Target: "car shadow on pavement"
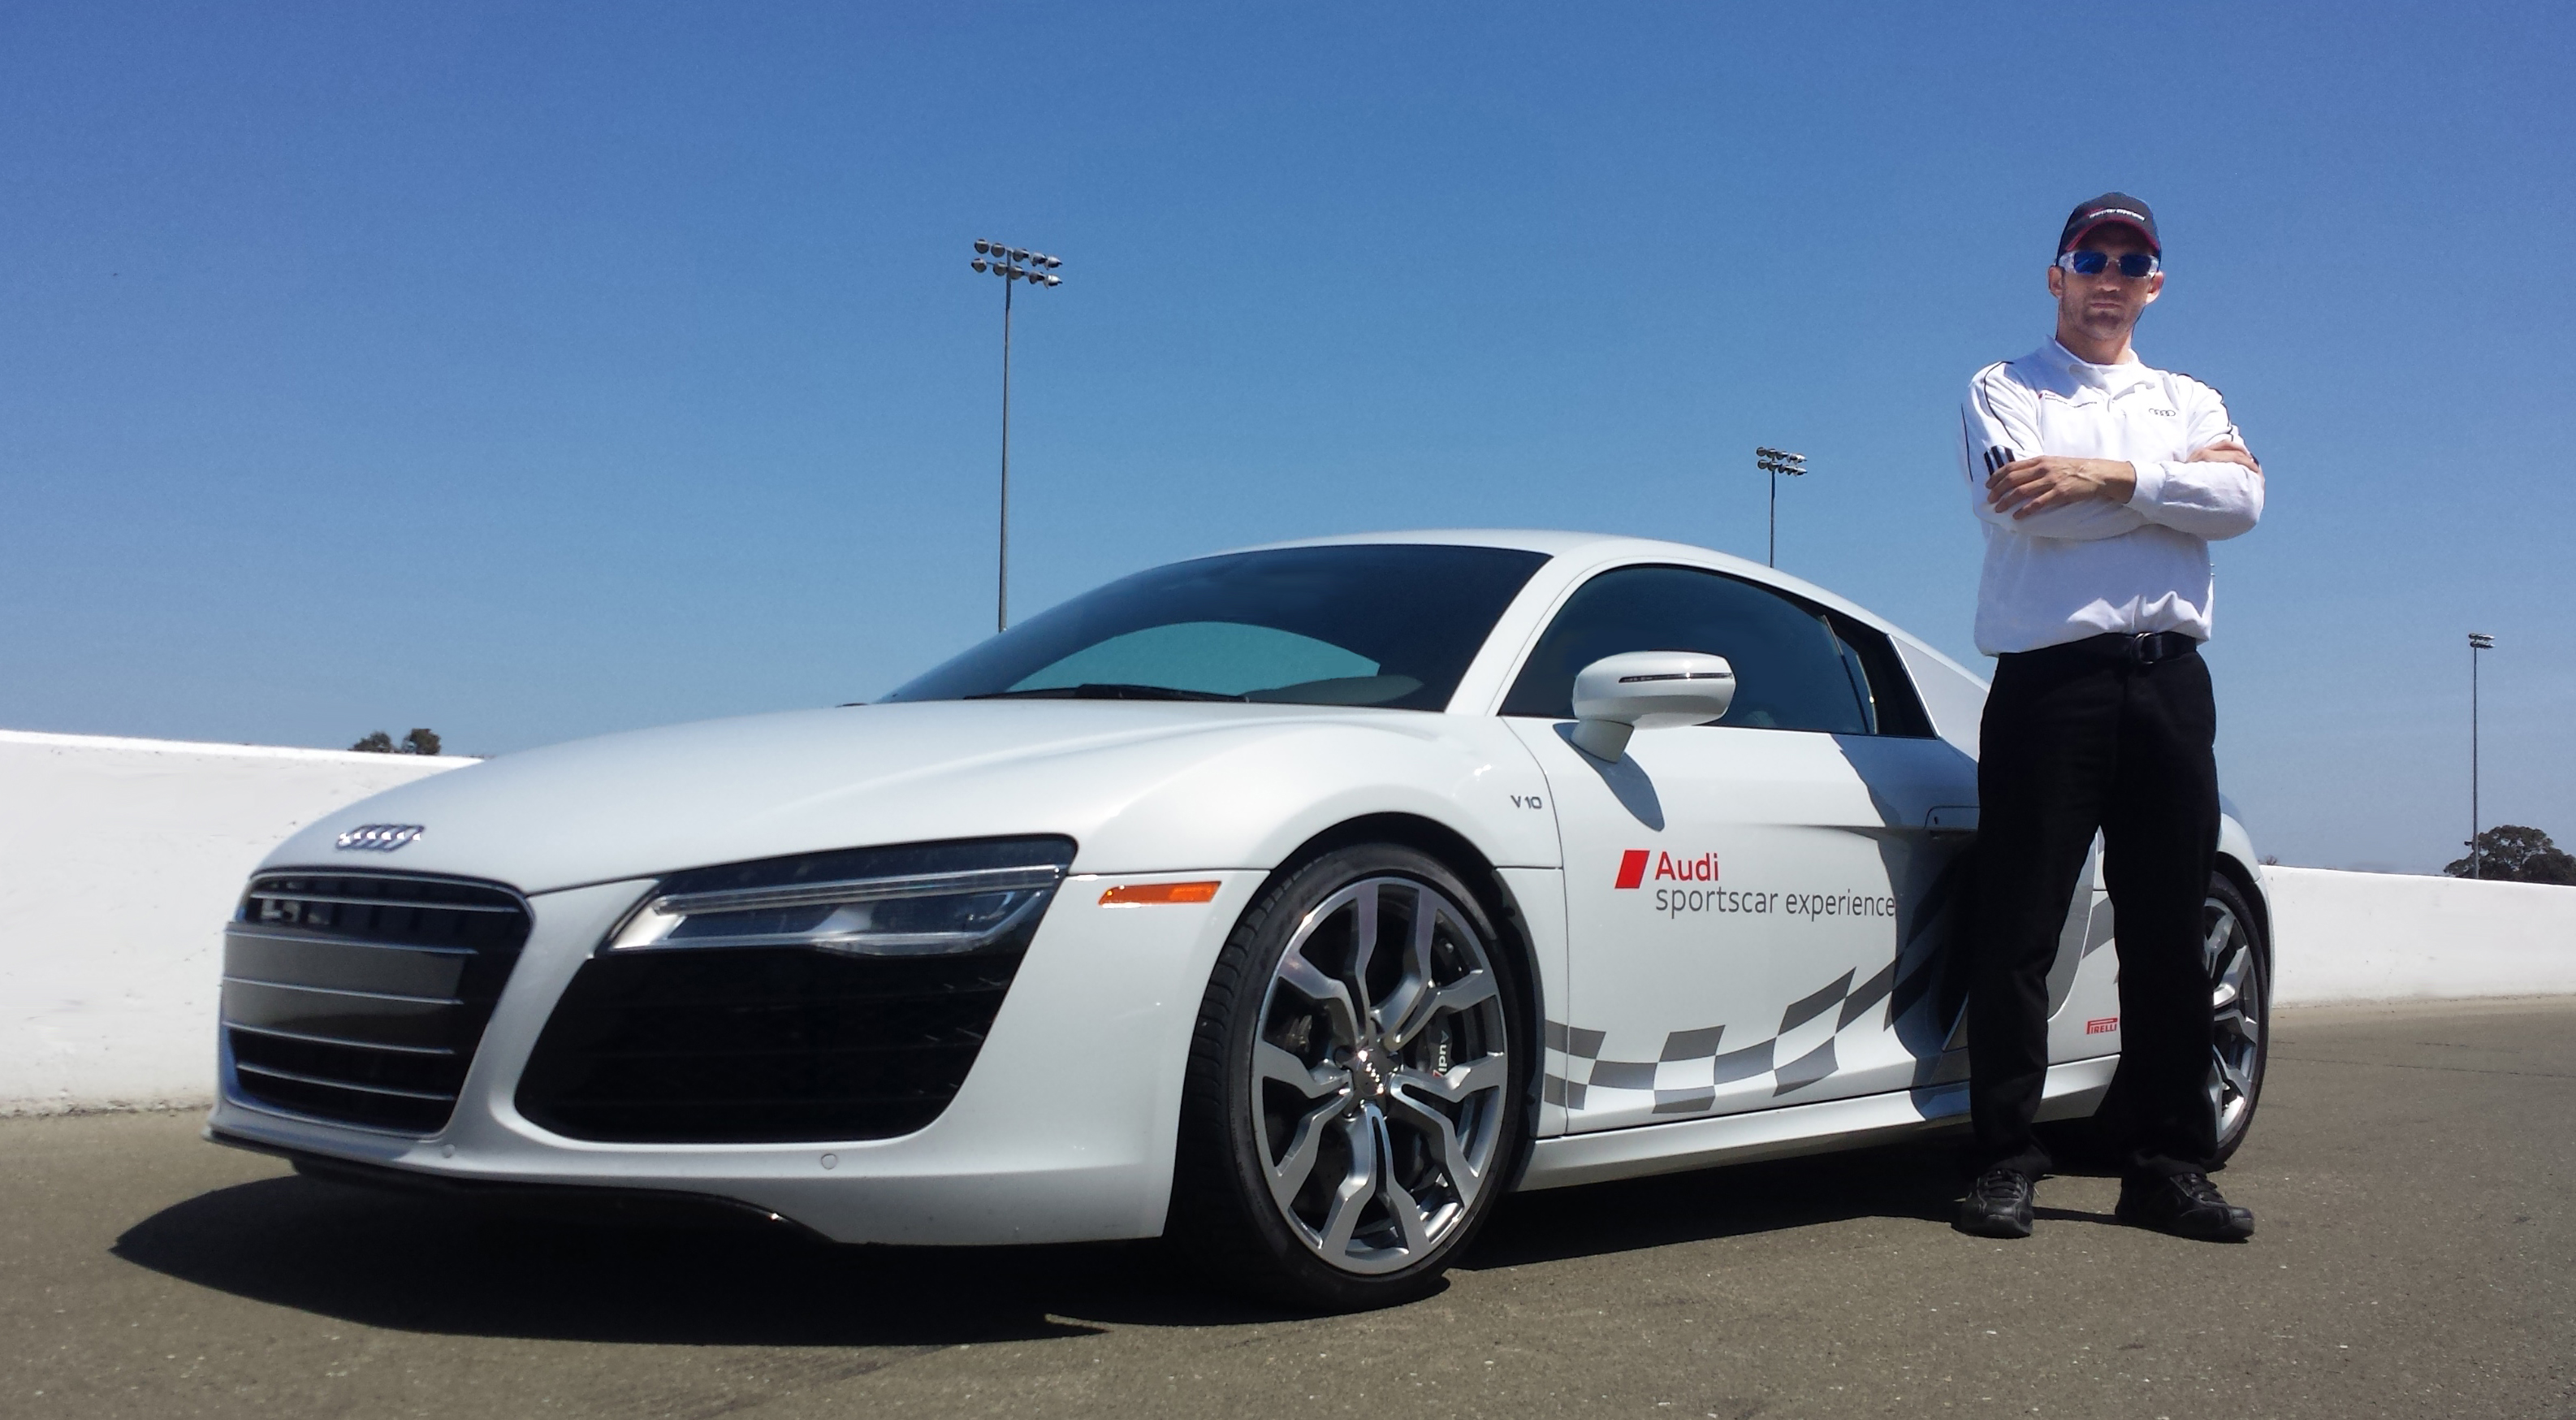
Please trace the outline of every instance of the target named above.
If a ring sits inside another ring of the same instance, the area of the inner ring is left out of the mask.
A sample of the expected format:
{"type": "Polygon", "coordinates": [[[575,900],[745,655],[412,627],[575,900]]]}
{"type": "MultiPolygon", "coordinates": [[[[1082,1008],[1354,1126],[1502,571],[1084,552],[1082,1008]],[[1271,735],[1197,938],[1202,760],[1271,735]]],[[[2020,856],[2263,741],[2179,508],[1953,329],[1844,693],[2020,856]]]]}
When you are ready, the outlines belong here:
{"type": "MultiPolygon", "coordinates": [[[[605,1217],[390,1192],[297,1175],[220,1188],[171,1206],[127,1229],[112,1249],[119,1259],[198,1286],[370,1326],[427,1333],[663,1344],[904,1347],[1081,1336],[1111,1325],[1228,1326],[1288,1320],[1299,1314],[1243,1300],[1218,1289],[1165,1248],[1148,1243],[979,1248],[841,1247],[725,1212],[605,1217]]],[[[1553,1190],[1508,1199],[1456,1268],[1465,1273],[1875,1217],[1948,1222],[1960,1185],[1953,1146],[1916,1144],[1553,1190]]]]}
{"type": "Polygon", "coordinates": [[[374,1327],[439,1334],[663,1344],[814,1346],[928,1346],[1086,1335],[1102,1329],[1070,1317],[1158,1324],[1248,1322],[1283,1316],[1215,1295],[1152,1245],[1114,1244],[1011,1248],[836,1247],[788,1227],[741,1221],[726,1213],[603,1221],[286,1176],[218,1189],[169,1207],[126,1230],[111,1249],[122,1260],[198,1286],[374,1327]]]}
{"type": "Polygon", "coordinates": [[[1947,1222],[1954,1216],[1963,1181],[1957,1143],[1925,1142],[1671,1174],[1520,1195],[1500,1209],[1471,1253],[1459,1263],[1461,1270],[1506,1267],[1769,1232],[1870,1217],[1947,1222]]]}

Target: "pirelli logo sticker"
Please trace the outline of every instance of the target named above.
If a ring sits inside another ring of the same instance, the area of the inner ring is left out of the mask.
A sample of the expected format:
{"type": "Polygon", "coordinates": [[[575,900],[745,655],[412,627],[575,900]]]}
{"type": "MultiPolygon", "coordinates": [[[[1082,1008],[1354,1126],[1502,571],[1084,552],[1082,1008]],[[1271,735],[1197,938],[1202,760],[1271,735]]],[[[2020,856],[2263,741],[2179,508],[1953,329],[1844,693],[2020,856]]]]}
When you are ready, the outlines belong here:
{"type": "Polygon", "coordinates": [[[2119,1029],[2119,1016],[2089,1019],[2086,1024],[2087,1035],[2113,1033],[2119,1029]]]}

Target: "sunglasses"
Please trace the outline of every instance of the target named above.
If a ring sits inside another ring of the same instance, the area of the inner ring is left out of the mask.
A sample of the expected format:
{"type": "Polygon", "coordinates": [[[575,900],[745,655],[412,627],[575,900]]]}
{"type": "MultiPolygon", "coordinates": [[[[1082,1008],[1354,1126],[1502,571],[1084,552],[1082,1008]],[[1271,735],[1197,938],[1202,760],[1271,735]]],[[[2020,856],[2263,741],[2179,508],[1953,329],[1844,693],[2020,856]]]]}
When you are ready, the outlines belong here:
{"type": "MultiPolygon", "coordinates": [[[[2090,250],[2076,250],[2060,254],[2055,263],[2059,268],[2080,276],[2095,276],[2101,274],[2116,260],[2107,253],[2090,250]]],[[[2142,279],[2160,270],[2160,259],[2152,254],[2132,252],[2116,257],[2117,270],[2127,279],[2142,279]]]]}

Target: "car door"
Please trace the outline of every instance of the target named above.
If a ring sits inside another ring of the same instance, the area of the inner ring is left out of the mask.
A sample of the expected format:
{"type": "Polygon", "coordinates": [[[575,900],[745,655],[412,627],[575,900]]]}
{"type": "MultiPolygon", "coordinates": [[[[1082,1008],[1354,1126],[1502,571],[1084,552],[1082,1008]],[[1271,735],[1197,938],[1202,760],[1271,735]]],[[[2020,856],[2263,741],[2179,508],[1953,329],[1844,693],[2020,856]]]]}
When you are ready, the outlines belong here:
{"type": "Polygon", "coordinates": [[[1974,764],[1931,732],[1893,651],[1876,631],[1767,587],[1704,569],[1661,565],[1612,568],[1578,587],[1540,636],[1502,708],[1547,775],[1563,841],[1570,948],[1567,1005],[1549,1025],[1547,1096],[1575,1131],[1607,1129],[1903,1087],[1929,1075],[1957,1010],[1956,980],[1944,972],[1947,905],[1958,896],[1957,835],[1933,833],[1940,808],[1974,804],[1974,764]],[[1655,649],[1716,652],[1735,665],[1738,690],[1728,714],[1716,725],[1638,732],[1618,762],[1605,764],[1570,743],[1572,676],[1601,655],[1655,649]]]}

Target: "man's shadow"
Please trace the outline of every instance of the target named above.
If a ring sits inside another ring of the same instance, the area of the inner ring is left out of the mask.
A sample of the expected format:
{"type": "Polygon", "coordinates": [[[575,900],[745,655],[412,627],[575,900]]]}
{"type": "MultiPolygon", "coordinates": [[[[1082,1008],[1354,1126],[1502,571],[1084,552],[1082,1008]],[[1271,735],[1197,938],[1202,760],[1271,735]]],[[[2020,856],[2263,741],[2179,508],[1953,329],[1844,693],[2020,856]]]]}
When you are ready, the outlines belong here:
{"type": "MultiPolygon", "coordinates": [[[[1110,1325],[1239,1325],[1278,1321],[1296,1313],[1240,1299],[1172,1245],[1133,1243],[983,1248],[843,1247],[729,1213],[608,1210],[595,1203],[536,1208],[389,1192],[290,1175],[215,1190],[165,1209],[124,1232],[113,1249],[122,1260],[207,1288],[371,1326],[440,1334],[667,1344],[814,1346],[924,1346],[1087,1335],[1110,1325]]],[[[1504,1200],[1484,1234],[1454,1265],[1465,1273],[1875,1217],[1947,1223],[1959,1192],[1955,1146],[1938,1141],[1525,1194],[1504,1200]]]]}

